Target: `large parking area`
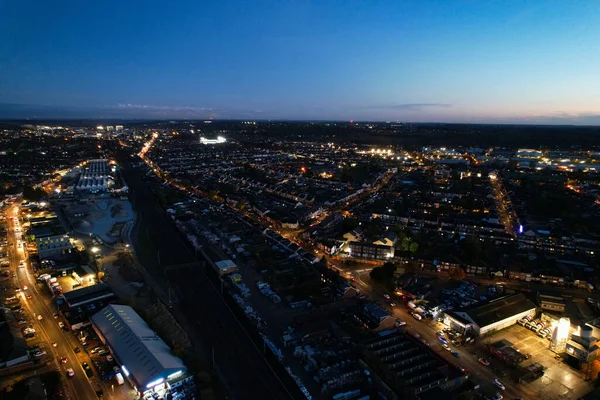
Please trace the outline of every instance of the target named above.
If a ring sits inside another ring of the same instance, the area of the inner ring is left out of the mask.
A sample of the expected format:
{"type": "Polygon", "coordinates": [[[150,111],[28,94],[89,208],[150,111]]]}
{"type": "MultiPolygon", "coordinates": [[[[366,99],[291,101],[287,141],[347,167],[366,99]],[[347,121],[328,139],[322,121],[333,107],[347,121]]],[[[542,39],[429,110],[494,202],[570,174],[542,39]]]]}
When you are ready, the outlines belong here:
{"type": "Polygon", "coordinates": [[[591,385],[584,380],[583,374],[567,365],[562,359],[555,359],[556,354],[549,349],[549,341],[538,336],[533,332],[519,325],[514,325],[495,334],[489,338],[485,339],[485,343],[493,343],[504,339],[510,341],[514,347],[524,354],[531,354],[531,358],[520,365],[527,366],[536,362],[542,365],[546,368],[544,376],[526,385],[526,387],[534,392],[541,398],[548,399],[578,399],[582,396],[590,391],[591,385]]]}

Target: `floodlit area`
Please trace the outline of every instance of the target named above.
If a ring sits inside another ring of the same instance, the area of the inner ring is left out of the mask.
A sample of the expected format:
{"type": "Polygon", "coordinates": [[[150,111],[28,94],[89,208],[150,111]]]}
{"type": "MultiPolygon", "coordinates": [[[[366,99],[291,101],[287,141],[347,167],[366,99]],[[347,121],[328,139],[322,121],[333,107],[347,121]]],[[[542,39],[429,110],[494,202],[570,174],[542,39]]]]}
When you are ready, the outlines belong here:
{"type": "MultiPolygon", "coordinates": [[[[524,368],[535,363],[541,364],[544,368],[544,375],[538,379],[523,385],[541,398],[548,399],[578,399],[591,390],[590,383],[586,381],[583,373],[567,364],[563,357],[554,352],[550,348],[551,342],[547,338],[542,338],[532,331],[520,325],[514,325],[484,339],[485,344],[491,344],[503,340],[507,340],[522,354],[530,357],[519,365],[524,368]]],[[[518,370],[508,370],[509,374],[518,372],[518,370]]]]}

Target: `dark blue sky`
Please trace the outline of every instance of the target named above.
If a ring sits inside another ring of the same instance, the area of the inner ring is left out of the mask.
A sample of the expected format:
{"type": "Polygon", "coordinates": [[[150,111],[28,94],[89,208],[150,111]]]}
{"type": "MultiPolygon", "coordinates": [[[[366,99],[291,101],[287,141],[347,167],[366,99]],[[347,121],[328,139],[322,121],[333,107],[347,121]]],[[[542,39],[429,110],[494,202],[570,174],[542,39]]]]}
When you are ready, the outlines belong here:
{"type": "Polygon", "coordinates": [[[92,116],[234,118],[396,120],[402,121],[600,123],[600,2],[542,1],[367,0],[363,1],[205,0],[141,1],[52,1],[0,1],[0,103],[57,106],[62,114],[86,113],[92,116]]]}

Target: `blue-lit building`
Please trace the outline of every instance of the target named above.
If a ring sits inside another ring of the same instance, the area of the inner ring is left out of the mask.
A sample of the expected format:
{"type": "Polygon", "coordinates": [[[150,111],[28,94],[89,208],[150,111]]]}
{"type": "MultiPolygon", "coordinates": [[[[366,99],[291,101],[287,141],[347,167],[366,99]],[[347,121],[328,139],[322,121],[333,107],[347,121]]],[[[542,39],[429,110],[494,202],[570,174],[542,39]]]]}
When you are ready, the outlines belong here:
{"type": "Polygon", "coordinates": [[[120,366],[123,374],[132,384],[141,397],[149,390],[158,391],[168,388],[169,381],[178,381],[187,371],[181,359],[173,355],[169,347],[146,323],[130,306],[112,304],[106,307],[91,317],[92,326],[104,344],[108,346],[113,356],[120,366]]]}

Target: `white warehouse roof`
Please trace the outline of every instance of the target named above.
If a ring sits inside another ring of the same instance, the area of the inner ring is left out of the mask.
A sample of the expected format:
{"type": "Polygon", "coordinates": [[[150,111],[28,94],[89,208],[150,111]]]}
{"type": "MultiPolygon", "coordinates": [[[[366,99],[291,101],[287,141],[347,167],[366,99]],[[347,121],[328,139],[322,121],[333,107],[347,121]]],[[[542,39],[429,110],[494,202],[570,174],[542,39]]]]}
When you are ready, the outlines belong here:
{"type": "Polygon", "coordinates": [[[134,382],[140,391],[145,391],[150,383],[155,383],[162,379],[167,380],[169,375],[179,372],[185,372],[186,368],[180,358],[173,355],[169,347],[146,323],[132,308],[128,306],[111,304],[90,318],[94,325],[111,349],[116,359],[123,365],[130,374],[129,378],[134,382]]]}

